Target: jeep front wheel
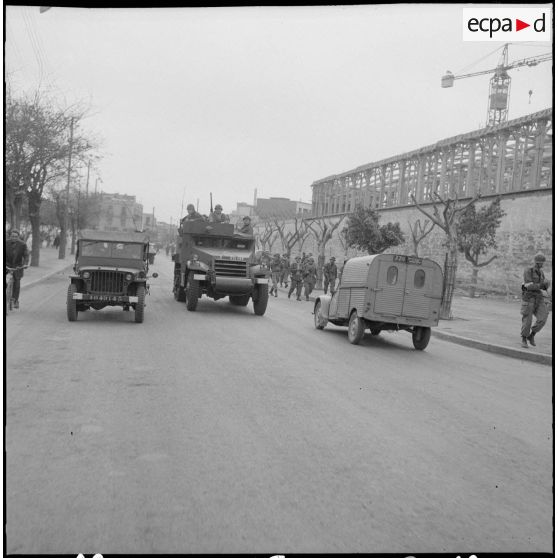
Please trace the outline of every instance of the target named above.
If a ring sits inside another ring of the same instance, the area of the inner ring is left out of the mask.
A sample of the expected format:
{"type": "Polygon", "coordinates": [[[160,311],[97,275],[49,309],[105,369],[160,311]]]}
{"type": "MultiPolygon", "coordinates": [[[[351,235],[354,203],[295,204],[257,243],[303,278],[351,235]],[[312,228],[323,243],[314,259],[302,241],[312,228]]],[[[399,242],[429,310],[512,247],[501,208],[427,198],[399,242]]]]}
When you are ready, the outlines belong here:
{"type": "Polygon", "coordinates": [[[136,290],[136,294],[138,301],[135,306],[135,323],[142,323],[144,320],[145,291],[145,285],[138,285],[136,290]]]}
{"type": "Polygon", "coordinates": [[[269,290],[267,284],[257,284],[254,289],[254,292],[252,296],[253,300],[253,305],[254,313],[259,316],[264,315],[267,307],[269,295],[269,290]]]}
{"type": "Polygon", "coordinates": [[[67,317],[69,321],[77,321],[77,301],[73,298],[73,294],[77,292],[77,288],[75,284],[70,284],[68,289],[67,296],[67,317]]]}
{"type": "Polygon", "coordinates": [[[193,278],[194,274],[193,272],[190,272],[188,276],[185,295],[186,299],[186,306],[188,311],[195,311],[197,307],[200,291],[200,287],[199,282],[193,278]]]}

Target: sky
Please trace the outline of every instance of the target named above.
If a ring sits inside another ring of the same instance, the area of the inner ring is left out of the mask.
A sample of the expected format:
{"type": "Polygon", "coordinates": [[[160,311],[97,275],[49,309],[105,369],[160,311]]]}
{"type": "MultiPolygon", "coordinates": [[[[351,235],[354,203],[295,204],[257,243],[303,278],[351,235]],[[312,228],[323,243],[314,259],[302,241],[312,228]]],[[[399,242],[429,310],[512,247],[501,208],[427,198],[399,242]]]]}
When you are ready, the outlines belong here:
{"type": "MultiPolygon", "coordinates": [[[[89,188],[135,196],[147,214],[153,212],[159,221],[176,222],[191,201],[203,212],[209,212],[210,193],[228,214],[240,202],[253,203],[255,192],[261,198],[282,197],[310,203],[313,181],[484,127],[486,120],[490,74],[456,80],[453,88],[441,88],[441,77],[448,69],[457,75],[496,68],[503,43],[463,41],[462,30],[463,8],[472,4],[390,4],[381,5],[281,7],[187,8],[52,8],[42,13],[37,6],[5,6],[5,75],[15,93],[44,91],[64,107],[77,103],[89,108],[80,130],[99,139],[101,159],[91,168],[89,188]]],[[[509,120],[552,107],[552,62],[510,70],[511,86],[509,120]]],[[[551,42],[517,42],[509,46],[509,62],[551,52],[551,42]]]]}

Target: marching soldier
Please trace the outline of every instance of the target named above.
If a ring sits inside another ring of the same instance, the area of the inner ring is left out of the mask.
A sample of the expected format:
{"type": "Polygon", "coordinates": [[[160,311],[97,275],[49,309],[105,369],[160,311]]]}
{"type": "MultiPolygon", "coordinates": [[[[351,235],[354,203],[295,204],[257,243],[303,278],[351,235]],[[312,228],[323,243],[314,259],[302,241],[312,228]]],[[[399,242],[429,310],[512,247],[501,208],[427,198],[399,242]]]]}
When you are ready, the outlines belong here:
{"type": "Polygon", "coordinates": [[[280,281],[282,264],[281,266],[281,259],[280,254],[276,253],[278,254],[274,254],[273,258],[270,264],[272,285],[270,292],[270,295],[278,296],[277,291],[278,293],[278,282],[280,281]]]}
{"type": "Polygon", "coordinates": [[[291,285],[288,294],[289,299],[296,287],[297,300],[300,301],[301,294],[303,281],[303,268],[300,256],[297,256],[290,268],[291,276],[291,285]]]}
{"type": "Polygon", "coordinates": [[[336,259],[335,257],[331,257],[329,263],[325,264],[323,269],[324,283],[324,294],[327,294],[328,286],[330,286],[330,292],[332,296],[335,289],[335,285],[337,277],[337,267],[335,263],[336,259]]]}
{"type": "Polygon", "coordinates": [[[307,256],[306,265],[305,263],[303,274],[303,279],[305,299],[308,301],[309,300],[309,296],[313,290],[317,280],[317,269],[312,256],[307,256]]]}

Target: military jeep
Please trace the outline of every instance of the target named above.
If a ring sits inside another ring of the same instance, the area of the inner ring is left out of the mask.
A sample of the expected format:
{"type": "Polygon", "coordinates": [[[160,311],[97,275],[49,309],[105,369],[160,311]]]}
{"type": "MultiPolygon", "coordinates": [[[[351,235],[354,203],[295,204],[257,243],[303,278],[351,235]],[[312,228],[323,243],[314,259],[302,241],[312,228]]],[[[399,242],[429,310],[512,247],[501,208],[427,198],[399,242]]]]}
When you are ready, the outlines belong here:
{"type": "MultiPolygon", "coordinates": [[[[125,311],[134,310],[135,322],[141,323],[144,319],[145,296],[149,289],[147,282],[148,274],[149,240],[146,234],[137,232],[91,231],[85,230],[80,233],[77,244],[76,258],[67,294],[67,316],[69,321],[76,321],[78,313],[89,309],[100,310],[108,306],[122,306],[125,311]]],[[[152,277],[158,277],[153,272],[152,277]]]]}

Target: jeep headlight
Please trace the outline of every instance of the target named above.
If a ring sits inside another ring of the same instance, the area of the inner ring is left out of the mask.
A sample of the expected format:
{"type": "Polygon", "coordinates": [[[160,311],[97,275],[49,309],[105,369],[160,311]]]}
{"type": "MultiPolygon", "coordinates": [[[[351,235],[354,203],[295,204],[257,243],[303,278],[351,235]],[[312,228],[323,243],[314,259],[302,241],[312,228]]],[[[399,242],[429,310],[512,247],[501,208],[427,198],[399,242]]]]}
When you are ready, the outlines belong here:
{"type": "Polygon", "coordinates": [[[92,274],[88,271],[84,271],[82,277],[85,279],[89,279],[91,275],[92,274]]]}
{"type": "Polygon", "coordinates": [[[125,276],[125,280],[129,282],[130,281],[133,279],[133,274],[129,273],[128,272],[125,276]]]}

